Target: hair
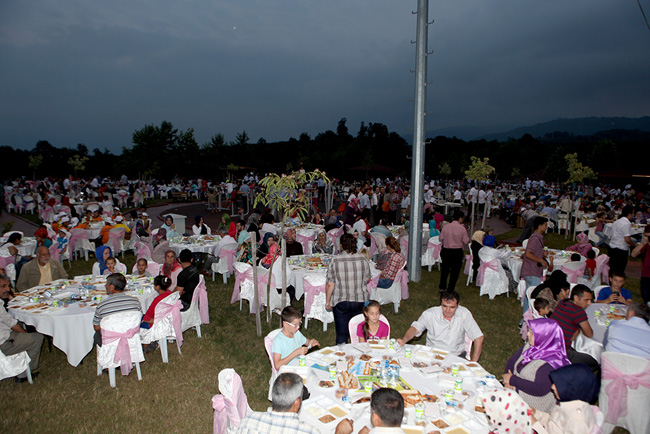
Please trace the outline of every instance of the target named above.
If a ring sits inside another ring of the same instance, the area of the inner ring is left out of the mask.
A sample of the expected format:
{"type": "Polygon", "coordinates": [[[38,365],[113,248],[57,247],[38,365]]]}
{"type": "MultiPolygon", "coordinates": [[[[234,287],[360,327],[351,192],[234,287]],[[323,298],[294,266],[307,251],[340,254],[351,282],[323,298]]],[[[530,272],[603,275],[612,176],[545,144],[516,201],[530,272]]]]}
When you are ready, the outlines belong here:
{"type": "Polygon", "coordinates": [[[167,290],[171,285],[171,279],[168,277],[163,275],[159,275],[154,278],[154,283],[153,281],[154,286],[158,286],[164,290],[167,290]]]}
{"type": "Polygon", "coordinates": [[[570,258],[571,260],[571,262],[579,262],[581,259],[581,255],[578,253],[573,253],[570,258]]]}
{"type": "Polygon", "coordinates": [[[110,257],[106,258],[105,262],[107,263],[109,261],[113,261],[116,265],[117,263],[116,258],[112,256],[108,256],[110,257]]]}
{"type": "Polygon", "coordinates": [[[389,236],[385,241],[386,246],[390,247],[393,250],[398,253],[401,253],[401,249],[398,241],[393,236],[389,236]]]}
{"type": "Polygon", "coordinates": [[[441,304],[443,300],[447,301],[456,300],[459,305],[460,301],[460,294],[453,290],[444,290],[444,291],[440,293],[440,298],[441,304]]]}
{"type": "Polygon", "coordinates": [[[462,211],[458,210],[455,210],[453,214],[453,220],[459,220],[465,217],[465,215],[462,211]]]}
{"type": "Polygon", "coordinates": [[[596,252],[592,249],[591,249],[587,252],[586,257],[589,259],[595,259],[596,255],[596,252]]]}
{"type": "Polygon", "coordinates": [[[540,299],[539,297],[535,299],[534,304],[534,309],[538,312],[542,309],[549,307],[550,305],[549,301],[547,299],[541,298],[540,299]]]}
{"type": "Polygon", "coordinates": [[[18,240],[22,239],[22,234],[18,233],[19,232],[14,232],[8,237],[7,242],[12,243],[13,243],[18,240]]]}
{"type": "Polygon", "coordinates": [[[341,248],[348,253],[351,254],[357,253],[357,242],[353,235],[349,233],[346,233],[341,236],[340,241],[341,248]]]}
{"type": "Polygon", "coordinates": [[[271,393],[272,397],[272,407],[274,411],[283,412],[290,410],[293,404],[297,399],[301,399],[303,394],[303,383],[302,379],[298,374],[292,373],[283,373],[278,376],[273,384],[271,393]]]}
{"type": "Polygon", "coordinates": [[[619,277],[625,279],[626,279],[626,276],[624,272],[615,270],[613,271],[611,271],[609,277],[611,278],[615,277],[619,277]]]}
{"type": "Polygon", "coordinates": [[[188,249],[184,249],[179,253],[179,258],[180,262],[187,263],[192,262],[193,258],[193,256],[192,252],[188,249]]]}
{"type": "MultiPolygon", "coordinates": [[[[633,303],[629,308],[633,315],[637,317],[642,318],[646,323],[650,321],[650,309],[647,305],[640,303],[633,303]]],[[[0,279],[2,279],[2,276],[0,276],[0,279]]]]}
{"type": "Polygon", "coordinates": [[[148,265],[148,260],[147,262],[146,258],[139,258],[136,263],[139,264],[140,262],[144,262],[145,266],[148,265]]]}
{"type": "Polygon", "coordinates": [[[164,222],[165,221],[166,224],[167,219],[171,219],[171,220],[173,224],[174,220],[172,216],[170,215],[166,215],[165,218],[164,222]]]}
{"type": "Polygon", "coordinates": [[[381,420],[383,425],[387,427],[398,427],[401,425],[404,414],[404,400],[401,394],[396,390],[388,388],[381,388],[372,393],[370,406],[371,412],[377,415],[381,420]]]}
{"type": "Polygon", "coordinates": [[[302,315],[300,311],[296,308],[292,306],[287,306],[282,310],[281,315],[281,320],[284,322],[290,322],[298,318],[302,318],[302,315]]]}
{"type": "Polygon", "coordinates": [[[534,218],[533,223],[533,231],[535,231],[542,225],[546,223],[547,223],[548,219],[544,217],[538,216],[534,218]]]}
{"type": "Polygon", "coordinates": [[[363,307],[364,322],[363,327],[363,331],[364,339],[368,341],[369,335],[369,321],[368,312],[370,307],[377,307],[379,310],[380,315],[381,313],[381,306],[379,302],[375,300],[371,300],[368,304],[363,307]]]}
{"type": "Polygon", "coordinates": [[[583,298],[583,297],[585,293],[589,293],[593,294],[593,291],[587,286],[583,284],[576,284],[571,291],[570,298],[573,301],[576,297],[580,299],[583,298]]]}
{"type": "Polygon", "coordinates": [[[125,276],[119,273],[111,273],[107,278],[107,284],[110,285],[114,286],[116,291],[122,291],[125,289],[126,285],[126,280],[125,276]]]}
{"type": "Polygon", "coordinates": [[[625,205],[622,210],[619,218],[627,217],[628,215],[633,214],[634,214],[634,207],[631,205],[625,205]]]}

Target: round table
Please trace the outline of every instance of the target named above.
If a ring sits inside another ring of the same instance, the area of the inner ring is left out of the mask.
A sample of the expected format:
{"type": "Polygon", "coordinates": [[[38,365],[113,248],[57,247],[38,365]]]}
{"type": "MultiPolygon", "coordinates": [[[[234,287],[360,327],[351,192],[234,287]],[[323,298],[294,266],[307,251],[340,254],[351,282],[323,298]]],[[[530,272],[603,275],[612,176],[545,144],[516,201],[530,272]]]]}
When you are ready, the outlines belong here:
{"type": "MultiPolygon", "coordinates": [[[[96,288],[92,294],[97,296],[102,293],[105,299],[105,277],[94,278],[90,275],[85,276],[77,276],[72,280],[58,280],[46,286],[39,286],[16,294],[16,298],[9,302],[8,311],[16,319],[34,327],[39,332],[46,335],[52,336],[54,345],[65,353],[70,364],[76,367],[93,348],[94,329],[92,323],[95,310],[98,300],[71,300],[69,296],[79,294],[82,282],[88,282],[96,288]],[[45,296],[44,291],[53,287],[61,287],[50,299],[45,296]],[[30,302],[29,297],[41,295],[38,302],[30,302]],[[59,307],[52,306],[52,300],[59,300],[59,307]]],[[[157,294],[150,283],[139,279],[138,285],[134,285],[131,277],[127,276],[128,287],[124,293],[139,299],[143,313],[150,306],[157,294]],[[138,291],[141,286],[143,294],[138,291]]]]}
{"type": "Polygon", "coordinates": [[[390,349],[388,341],[382,341],[375,344],[349,344],[336,347],[329,347],[307,354],[305,367],[299,366],[297,359],[282,367],[279,372],[294,372],[302,376],[310,393],[310,398],[304,401],[299,415],[300,419],[316,428],[322,433],[332,433],[341,419],[348,418],[353,419],[355,434],[365,426],[370,426],[369,402],[354,403],[360,399],[371,395],[363,390],[364,381],[371,381],[374,389],[381,387],[377,374],[376,365],[383,363],[384,357],[395,360],[401,365],[398,381],[391,386],[401,392],[406,398],[405,418],[401,427],[408,433],[428,432],[440,429],[432,423],[441,421],[448,425],[447,432],[464,433],[488,433],[489,429],[485,415],[475,411],[477,393],[487,388],[502,388],[499,382],[479,365],[449,354],[445,351],[420,345],[406,345],[413,357],[406,359],[404,347],[397,351],[390,349]],[[335,392],[338,387],[338,380],[333,380],[333,387],[320,387],[319,382],[330,380],[329,367],[335,363],[339,373],[345,370],[356,375],[360,383],[360,388],[349,389],[347,403],[337,398],[335,392]],[[462,392],[454,392],[454,406],[445,405],[444,392],[453,389],[456,378],[441,369],[450,367],[454,363],[460,367],[458,378],[462,379],[462,392]],[[426,393],[428,399],[438,401],[426,403],[424,428],[415,425],[415,410],[411,402],[418,401],[426,393]],[[335,416],[333,421],[324,423],[319,419],[328,414],[335,416]],[[366,361],[359,358],[365,353],[370,360],[366,361]],[[447,414],[440,414],[441,407],[447,414]],[[413,363],[421,365],[414,368],[413,363]]]}
{"type": "Polygon", "coordinates": [[[174,241],[169,243],[169,247],[176,253],[177,257],[183,249],[188,249],[193,252],[197,252],[206,253],[214,255],[219,241],[221,237],[217,235],[204,236],[203,234],[198,236],[182,237],[177,237],[174,241]]]}
{"type": "MultiPolygon", "coordinates": [[[[518,247],[512,250],[512,255],[509,257],[501,260],[503,265],[509,267],[515,281],[519,281],[523,262],[522,257],[525,251],[522,247],[518,247]]],[[[549,257],[553,257],[553,270],[559,269],[563,265],[570,261],[571,254],[576,253],[562,250],[551,249],[547,249],[549,253],[549,257]]],[[[581,257],[582,262],[587,258],[581,257]]]]}
{"type": "Polygon", "coordinates": [[[589,323],[593,331],[592,339],[587,337],[580,331],[573,342],[572,346],[576,351],[589,354],[593,357],[600,363],[600,357],[604,349],[603,345],[604,337],[608,326],[606,320],[613,321],[624,319],[627,312],[627,305],[615,304],[593,303],[585,309],[589,323]],[[624,317],[615,319],[607,317],[611,313],[624,317]],[[600,316],[596,318],[596,311],[600,311],[600,316]],[[614,307],[614,312],[610,312],[610,306],[614,307]]]}

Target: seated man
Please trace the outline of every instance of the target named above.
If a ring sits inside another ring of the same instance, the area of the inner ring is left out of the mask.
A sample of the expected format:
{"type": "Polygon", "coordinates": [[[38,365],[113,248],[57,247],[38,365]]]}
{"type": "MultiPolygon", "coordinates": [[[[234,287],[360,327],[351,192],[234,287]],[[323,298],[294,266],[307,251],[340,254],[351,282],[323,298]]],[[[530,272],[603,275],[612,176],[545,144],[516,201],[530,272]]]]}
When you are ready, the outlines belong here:
{"type": "MultiPolygon", "coordinates": [[[[301,377],[294,373],[282,373],[276,379],[272,388],[272,408],[264,412],[252,412],[241,421],[237,433],[242,434],[270,434],[274,433],[293,434],[320,434],[319,430],[300,420],[298,413],[301,407],[303,398],[303,382],[301,377]]],[[[335,434],[348,434],[353,432],[353,422],[348,419],[344,419],[336,426],[335,434]]]]}
{"type": "Polygon", "coordinates": [[[22,267],[21,272],[16,284],[17,291],[22,291],[60,279],[67,279],[68,275],[59,261],[51,259],[50,251],[47,247],[41,246],[36,249],[36,259],[27,263],[22,267]]]}
{"type": "Polygon", "coordinates": [[[624,304],[628,306],[632,305],[632,297],[630,291],[624,288],[623,285],[625,284],[626,278],[625,274],[619,271],[612,271],[610,277],[610,286],[600,289],[596,303],[617,304],[624,304]]]}
{"type": "Polygon", "coordinates": [[[644,358],[650,360],[650,326],[647,321],[650,321],[650,310],[645,304],[635,303],[629,307],[624,321],[612,321],[605,334],[603,344],[606,351],[628,354],[644,358]]]}
{"type": "Polygon", "coordinates": [[[363,427],[358,434],[402,433],[405,433],[401,428],[402,421],[404,414],[404,400],[401,394],[397,390],[386,388],[380,388],[372,393],[370,404],[370,419],[373,429],[367,427],[363,427]]]}
{"type": "Polygon", "coordinates": [[[94,342],[98,347],[102,345],[100,324],[102,319],[110,315],[131,310],[141,312],[141,305],[137,298],[124,294],[124,290],[126,287],[126,278],[121,273],[113,273],[108,276],[105,285],[107,296],[97,305],[93,319],[93,326],[95,331],[94,342]]]}
{"type": "Polygon", "coordinates": [[[462,357],[466,357],[465,344],[466,333],[473,342],[473,348],[472,361],[478,361],[481,356],[484,336],[469,310],[464,307],[459,306],[460,295],[454,291],[445,291],[441,293],[441,306],[432,307],[423,312],[419,319],[413,323],[401,339],[396,340],[402,346],[409,342],[413,337],[420,336],[423,331],[427,331],[426,345],[432,347],[448,350],[451,354],[462,357]]]}
{"type": "Polygon", "coordinates": [[[273,340],[272,349],[273,362],[276,370],[290,362],[300,355],[306,355],[309,349],[314,346],[319,346],[319,342],[314,339],[307,340],[299,330],[302,320],[302,315],[299,310],[291,306],[287,306],[282,311],[281,315],[282,325],[282,329],[273,340]]]}
{"type": "MultiPolygon", "coordinates": [[[[4,355],[8,356],[27,351],[30,358],[30,369],[32,372],[32,379],[38,375],[34,370],[38,369],[43,337],[40,333],[28,333],[21,326],[6,310],[4,303],[0,303],[0,349],[4,355]]],[[[0,298],[4,300],[11,297],[11,291],[10,278],[2,273],[0,276],[0,298]]],[[[16,382],[23,382],[27,380],[27,375],[24,371],[16,377],[16,382]]]]}
{"type": "Polygon", "coordinates": [[[186,311],[190,307],[192,300],[194,291],[200,280],[200,274],[198,269],[193,263],[193,253],[188,249],[183,249],[179,255],[179,261],[183,270],[178,275],[176,285],[174,292],[180,292],[180,300],[183,306],[182,311],[186,311]]]}

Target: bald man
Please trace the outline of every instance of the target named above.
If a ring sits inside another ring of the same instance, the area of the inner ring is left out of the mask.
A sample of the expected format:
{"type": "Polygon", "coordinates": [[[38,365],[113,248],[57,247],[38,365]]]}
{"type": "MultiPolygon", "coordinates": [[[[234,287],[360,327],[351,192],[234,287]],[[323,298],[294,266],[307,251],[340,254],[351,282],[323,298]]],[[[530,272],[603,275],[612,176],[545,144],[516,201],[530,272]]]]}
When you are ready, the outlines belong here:
{"type": "Polygon", "coordinates": [[[60,262],[56,260],[51,260],[49,249],[43,246],[37,248],[36,254],[36,258],[24,265],[22,268],[16,284],[17,291],[22,291],[60,279],[67,279],[68,276],[60,262]]]}

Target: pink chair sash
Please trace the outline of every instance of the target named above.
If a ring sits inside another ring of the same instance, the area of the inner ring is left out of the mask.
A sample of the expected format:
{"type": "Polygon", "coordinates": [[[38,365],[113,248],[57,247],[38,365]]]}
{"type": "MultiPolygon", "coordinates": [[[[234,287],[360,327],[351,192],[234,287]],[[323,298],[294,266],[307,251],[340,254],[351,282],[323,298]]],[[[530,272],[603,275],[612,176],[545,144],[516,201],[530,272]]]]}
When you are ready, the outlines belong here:
{"type": "Polygon", "coordinates": [[[473,260],[473,256],[470,254],[466,254],[465,257],[465,262],[464,273],[465,275],[469,275],[470,272],[472,272],[473,260]]]}
{"type": "Polygon", "coordinates": [[[11,256],[7,257],[0,257],[0,268],[5,268],[6,270],[7,265],[14,263],[15,263],[15,258],[14,256],[11,256]]]}
{"type": "Polygon", "coordinates": [[[233,377],[233,382],[232,387],[234,398],[227,398],[221,394],[213,396],[212,401],[214,411],[213,434],[219,434],[226,433],[227,423],[229,419],[234,427],[238,427],[241,421],[247,415],[247,397],[243,390],[240,377],[235,373],[233,377]]]}
{"type": "Polygon", "coordinates": [[[200,275],[200,279],[199,283],[195,289],[193,295],[192,302],[195,302],[198,298],[200,319],[202,324],[209,324],[209,314],[207,292],[204,277],[200,275]]]}
{"type": "Polygon", "coordinates": [[[640,386],[650,389],[650,363],[646,364],[645,368],[642,372],[634,374],[624,374],[610,361],[603,356],[601,363],[602,363],[602,380],[612,380],[605,388],[608,398],[608,410],[604,420],[611,424],[616,424],[619,417],[626,416],[628,411],[627,398],[627,388],[636,389],[640,386]]]}
{"type": "Polygon", "coordinates": [[[171,318],[176,338],[178,349],[183,345],[183,339],[181,325],[181,316],[180,311],[182,308],[182,304],[180,300],[176,300],[175,304],[171,304],[165,303],[163,300],[156,305],[154,317],[154,323],[156,318],[161,319],[171,313],[171,318]]]}
{"type": "Polygon", "coordinates": [[[370,236],[371,245],[369,250],[369,254],[371,257],[374,256],[377,251],[377,244],[375,239],[370,233],[369,238],[370,236]]]}
{"type": "Polygon", "coordinates": [[[249,267],[245,272],[241,272],[235,268],[235,281],[234,288],[231,300],[231,304],[232,304],[240,300],[241,296],[241,290],[240,288],[242,283],[247,280],[253,281],[253,269],[249,267]]]}
{"type": "Polygon", "coordinates": [[[266,273],[264,274],[258,274],[258,297],[259,301],[258,306],[261,312],[263,306],[264,296],[266,292],[266,288],[269,281],[269,275],[271,280],[270,285],[271,290],[275,290],[275,280],[274,276],[270,273],[266,273]]]}
{"type": "Polygon", "coordinates": [[[494,270],[496,272],[500,271],[499,270],[498,265],[496,258],[487,262],[481,261],[481,263],[478,270],[477,279],[476,283],[479,287],[482,286],[484,278],[485,270],[488,269],[494,270]]]}
{"type": "Polygon", "coordinates": [[[125,233],[125,229],[123,229],[113,232],[114,231],[109,231],[109,239],[108,243],[112,245],[113,247],[113,255],[115,256],[118,254],[119,250],[120,241],[124,238],[125,233]]]}
{"type": "Polygon", "coordinates": [[[399,280],[401,285],[401,298],[404,299],[409,299],[408,280],[409,280],[408,271],[406,270],[400,270],[397,274],[395,280],[399,280]]]}
{"type": "Polygon", "coordinates": [[[230,249],[230,250],[222,248],[219,252],[219,258],[227,257],[228,274],[233,274],[234,267],[233,267],[235,256],[237,252],[237,249],[230,249]]]}
{"type": "Polygon", "coordinates": [[[335,229],[331,229],[327,234],[327,235],[331,240],[333,244],[335,254],[338,254],[338,250],[337,239],[339,237],[343,234],[343,227],[342,227],[335,229]]]}
{"type": "Polygon", "coordinates": [[[378,274],[378,275],[374,277],[369,280],[366,286],[369,294],[372,294],[372,290],[376,289],[378,284],[379,279],[381,274],[378,274]]]}
{"type": "Polygon", "coordinates": [[[432,258],[435,260],[439,259],[440,252],[442,248],[442,244],[429,241],[427,246],[431,251],[432,258]]]}
{"type": "Polygon", "coordinates": [[[77,241],[82,240],[89,240],[88,233],[83,229],[71,229],[71,235],[68,243],[68,247],[69,257],[72,258],[72,254],[75,249],[77,241]]]}
{"type": "Polygon", "coordinates": [[[402,237],[399,242],[402,254],[406,260],[407,262],[408,260],[408,248],[409,244],[408,242],[408,238],[404,237],[402,237]]]}
{"type": "Polygon", "coordinates": [[[45,206],[42,211],[42,220],[46,222],[50,222],[53,218],[54,212],[53,208],[50,206],[45,206]]]}
{"type": "Polygon", "coordinates": [[[302,244],[303,248],[303,253],[306,255],[311,254],[311,251],[309,247],[309,243],[313,240],[313,237],[297,234],[296,237],[298,241],[302,244]]]}
{"type": "Polygon", "coordinates": [[[144,243],[143,242],[139,242],[136,244],[137,250],[136,254],[138,259],[143,258],[151,259],[151,251],[148,246],[144,243]]]}
{"type": "Polygon", "coordinates": [[[569,283],[573,283],[574,284],[578,282],[578,278],[581,277],[584,273],[584,262],[583,265],[575,269],[563,266],[561,267],[561,271],[562,271],[567,274],[567,279],[569,283]]]}
{"type": "Polygon", "coordinates": [[[303,286],[305,295],[304,314],[306,316],[310,314],[311,308],[314,298],[318,295],[323,293],[324,295],[326,286],[324,285],[313,285],[309,283],[306,279],[303,279],[303,286]]]}
{"type": "Polygon", "coordinates": [[[128,339],[139,333],[140,327],[138,326],[123,332],[119,332],[102,329],[101,331],[102,339],[102,344],[109,344],[119,339],[119,340],[114,358],[114,363],[119,363],[121,368],[122,375],[128,375],[132,369],[131,355],[128,343],[128,339]]]}
{"type": "Polygon", "coordinates": [[[49,248],[50,254],[52,258],[58,261],[60,260],[60,256],[58,247],[59,245],[59,243],[58,242],[54,242],[49,248]]]}
{"type": "Polygon", "coordinates": [[[609,274],[610,268],[608,264],[610,259],[608,255],[600,255],[595,259],[597,264],[596,269],[594,274],[596,275],[600,272],[603,281],[607,282],[609,278],[609,274]]]}

